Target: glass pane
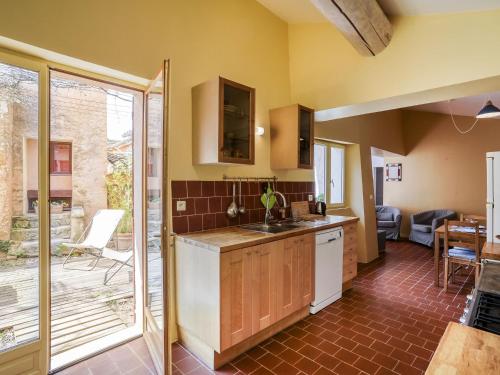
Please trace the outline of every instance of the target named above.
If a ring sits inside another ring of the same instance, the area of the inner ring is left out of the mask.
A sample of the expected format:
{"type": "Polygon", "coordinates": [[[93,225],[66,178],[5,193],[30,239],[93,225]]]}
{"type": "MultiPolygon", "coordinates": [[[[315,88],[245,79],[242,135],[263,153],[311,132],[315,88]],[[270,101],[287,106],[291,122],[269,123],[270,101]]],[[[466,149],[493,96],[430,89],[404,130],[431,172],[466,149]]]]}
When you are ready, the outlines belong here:
{"type": "Polygon", "coordinates": [[[326,156],[327,146],[319,144],[314,144],[314,163],[315,185],[315,190],[316,200],[326,202],[325,195],[326,197],[326,156]]]}
{"type": "Polygon", "coordinates": [[[0,352],[34,340],[39,339],[39,253],[38,178],[38,137],[39,125],[38,121],[39,105],[38,89],[39,85],[38,73],[17,67],[0,63],[0,352]]]}
{"type": "Polygon", "coordinates": [[[311,123],[311,113],[303,109],[300,109],[300,164],[305,165],[310,165],[310,133],[312,124],[311,123]]]}
{"type": "Polygon", "coordinates": [[[250,106],[251,92],[225,84],[224,87],[224,117],[223,124],[224,142],[223,149],[224,157],[231,158],[246,159],[250,159],[250,106]]]}
{"type": "Polygon", "coordinates": [[[125,330],[136,323],[134,271],[133,178],[133,135],[134,123],[140,130],[142,123],[136,118],[142,107],[142,93],[101,82],[60,72],[50,71],[50,129],[52,173],[50,177],[51,275],[51,363],[53,368],[62,365],[64,361],[77,360],[91,351],[91,345],[84,345],[100,340],[110,346],[117,343],[125,330]]]}
{"type": "Polygon", "coordinates": [[[147,197],[147,226],[146,230],[147,236],[147,282],[146,305],[156,322],[158,329],[163,330],[163,274],[161,250],[162,207],[164,203],[162,194],[163,162],[162,157],[163,151],[163,77],[161,73],[154,82],[152,91],[147,94],[146,102],[147,108],[146,124],[147,142],[147,165],[148,167],[146,185],[147,197]]]}
{"type": "Polygon", "coordinates": [[[331,158],[330,163],[331,171],[330,192],[330,204],[340,204],[344,203],[344,180],[343,182],[344,174],[344,149],[339,147],[330,147],[331,158]]]}

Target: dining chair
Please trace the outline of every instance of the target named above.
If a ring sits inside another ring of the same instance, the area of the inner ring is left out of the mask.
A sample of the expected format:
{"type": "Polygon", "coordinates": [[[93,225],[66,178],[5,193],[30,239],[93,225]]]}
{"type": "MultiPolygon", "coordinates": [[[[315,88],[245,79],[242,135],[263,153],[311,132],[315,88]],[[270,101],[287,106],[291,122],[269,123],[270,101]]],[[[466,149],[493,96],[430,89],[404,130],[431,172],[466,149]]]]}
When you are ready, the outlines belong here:
{"type": "Polygon", "coordinates": [[[480,247],[479,226],[479,222],[445,220],[444,245],[444,290],[447,291],[448,287],[448,281],[451,276],[451,282],[455,283],[455,273],[463,267],[473,266],[475,269],[475,280],[476,286],[479,279],[480,263],[480,247]],[[456,264],[460,267],[455,268],[456,264]]]}
{"type": "Polygon", "coordinates": [[[475,222],[479,222],[477,223],[481,226],[486,226],[486,218],[485,216],[470,214],[462,214],[464,213],[460,214],[460,221],[475,222]]]}

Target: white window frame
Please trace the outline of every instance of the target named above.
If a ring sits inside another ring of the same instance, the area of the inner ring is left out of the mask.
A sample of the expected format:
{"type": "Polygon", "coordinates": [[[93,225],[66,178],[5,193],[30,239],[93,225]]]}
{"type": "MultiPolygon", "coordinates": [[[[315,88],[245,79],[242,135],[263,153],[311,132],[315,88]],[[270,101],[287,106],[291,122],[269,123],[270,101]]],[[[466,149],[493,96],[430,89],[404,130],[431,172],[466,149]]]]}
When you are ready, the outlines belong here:
{"type": "Polygon", "coordinates": [[[314,144],[326,146],[325,169],[326,167],[325,175],[326,179],[325,184],[326,184],[325,191],[326,194],[325,199],[326,206],[329,208],[341,208],[346,206],[345,191],[345,169],[346,165],[345,160],[345,145],[333,142],[324,141],[324,140],[315,139],[314,144]],[[332,201],[331,200],[331,188],[332,184],[331,169],[331,148],[338,148],[343,150],[342,171],[342,202],[333,204],[328,202],[332,201]]]}

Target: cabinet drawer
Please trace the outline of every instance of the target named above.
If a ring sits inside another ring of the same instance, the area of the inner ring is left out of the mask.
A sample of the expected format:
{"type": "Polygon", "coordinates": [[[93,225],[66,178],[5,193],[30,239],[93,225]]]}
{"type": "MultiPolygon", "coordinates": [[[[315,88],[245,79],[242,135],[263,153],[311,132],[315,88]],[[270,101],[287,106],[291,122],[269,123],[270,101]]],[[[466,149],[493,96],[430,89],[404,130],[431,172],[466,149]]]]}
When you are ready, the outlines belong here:
{"type": "Polygon", "coordinates": [[[346,282],[353,279],[357,274],[357,263],[351,263],[349,264],[344,266],[343,269],[343,282],[346,282]]]}
{"type": "Polygon", "coordinates": [[[344,234],[344,238],[343,241],[345,250],[347,246],[348,247],[354,245],[357,243],[357,237],[355,233],[351,233],[349,234],[344,234]]]}
{"type": "Polygon", "coordinates": [[[343,258],[343,265],[344,267],[349,264],[356,263],[357,263],[357,254],[354,252],[347,252],[349,253],[344,253],[343,258]]]}
{"type": "Polygon", "coordinates": [[[344,234],[351,233],[351,232],[356,233],[357,223],[352,223],[343,226],[344,234]]]}

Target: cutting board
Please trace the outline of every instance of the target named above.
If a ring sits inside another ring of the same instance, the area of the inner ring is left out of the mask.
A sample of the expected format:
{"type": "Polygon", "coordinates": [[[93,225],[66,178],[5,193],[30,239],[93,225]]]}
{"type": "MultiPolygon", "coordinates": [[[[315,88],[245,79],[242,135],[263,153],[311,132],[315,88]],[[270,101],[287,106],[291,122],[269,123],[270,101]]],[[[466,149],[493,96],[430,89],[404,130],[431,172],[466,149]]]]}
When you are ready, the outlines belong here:
{"type": "Polygon", "coordinates": [[[310,214],[309,207],[309,203],[306,201],[298,201],[296,202],[291,202],[291,208],[292,216],[293,218],[297,218],[305,216],[310,214]]]}

